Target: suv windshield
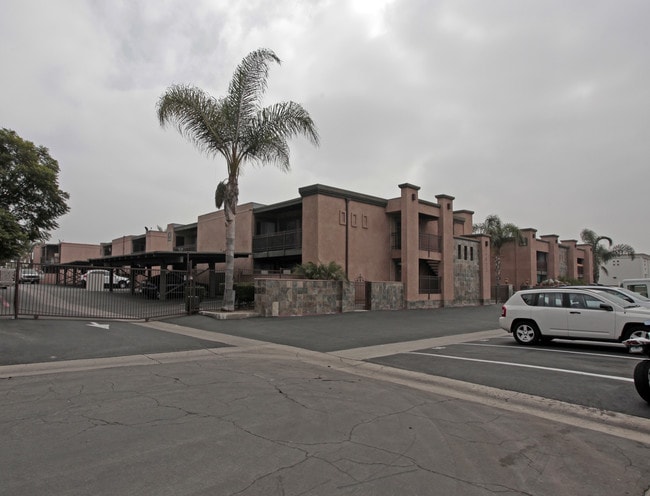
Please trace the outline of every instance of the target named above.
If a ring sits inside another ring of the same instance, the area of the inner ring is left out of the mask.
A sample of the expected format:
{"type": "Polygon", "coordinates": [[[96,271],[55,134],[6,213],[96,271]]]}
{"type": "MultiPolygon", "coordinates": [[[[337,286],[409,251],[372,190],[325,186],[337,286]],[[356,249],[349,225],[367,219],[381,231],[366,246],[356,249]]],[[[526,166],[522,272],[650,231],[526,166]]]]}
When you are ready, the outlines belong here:
{"type": "Polygon", "coordinates": [[[605,291],[593,290],[595,292],[601,297],[610,301],[621,307],[626,308],[630,308],[639,307],[639,305],[631,303],[619,297],[609,293],[605,291]]]}

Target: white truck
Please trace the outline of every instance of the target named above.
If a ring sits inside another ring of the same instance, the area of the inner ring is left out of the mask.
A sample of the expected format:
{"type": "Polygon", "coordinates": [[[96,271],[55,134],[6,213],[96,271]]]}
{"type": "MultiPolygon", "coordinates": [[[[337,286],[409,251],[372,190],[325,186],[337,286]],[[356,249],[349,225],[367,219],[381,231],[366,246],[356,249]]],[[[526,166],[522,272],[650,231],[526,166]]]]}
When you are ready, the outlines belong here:
{"type": "Polygon", "coordinates": [[[622,287],[640,294],[648,298],[650,294],[650,279],[646,278],[642,278],[638,279],[626,279],[622,281],[621,286],[622,287]]]}

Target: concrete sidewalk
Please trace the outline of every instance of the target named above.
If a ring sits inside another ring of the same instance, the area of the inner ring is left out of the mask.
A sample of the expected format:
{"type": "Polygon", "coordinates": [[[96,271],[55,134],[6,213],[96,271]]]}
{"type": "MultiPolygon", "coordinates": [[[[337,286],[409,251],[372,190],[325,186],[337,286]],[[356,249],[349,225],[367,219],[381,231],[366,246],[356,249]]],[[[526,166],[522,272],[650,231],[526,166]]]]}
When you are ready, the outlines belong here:
{"type": "Polygon", "coordinates": [[[230,345],[206,350],[15,366],[1,368],[0,451],[0,494],[61,495],[83,494],[194,495],[485,495],[492,494],[581,495],[646,494],[650,481],[650,421],[633,417],[609,415],[547,400],[360,362],[358,357],[373,350],[317,352],[153,321],[144,326],[230,345]]]}

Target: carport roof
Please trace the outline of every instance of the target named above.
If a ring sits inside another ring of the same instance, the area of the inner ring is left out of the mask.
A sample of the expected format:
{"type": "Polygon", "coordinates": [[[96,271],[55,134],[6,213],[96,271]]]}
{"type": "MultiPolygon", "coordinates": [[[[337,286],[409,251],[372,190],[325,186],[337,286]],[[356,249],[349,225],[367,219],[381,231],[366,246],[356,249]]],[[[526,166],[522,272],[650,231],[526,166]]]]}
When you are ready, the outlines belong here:
{"type": "MultiPolygon", "coordinates": [[[[189,262],[194,266],[198,264],[225,263],[225,252],[192,252],[170,251],[155,251],[149,252],[103,257],[89,260],[90,264],[96,266],[109,266],[114,267],[121,266],[140,267],[165,266],[175,264],[186,264],[189,262]]],[[[244,258],[249,256],[249,253],[239,253],[235,252],[235,258],[244,258]]]]}

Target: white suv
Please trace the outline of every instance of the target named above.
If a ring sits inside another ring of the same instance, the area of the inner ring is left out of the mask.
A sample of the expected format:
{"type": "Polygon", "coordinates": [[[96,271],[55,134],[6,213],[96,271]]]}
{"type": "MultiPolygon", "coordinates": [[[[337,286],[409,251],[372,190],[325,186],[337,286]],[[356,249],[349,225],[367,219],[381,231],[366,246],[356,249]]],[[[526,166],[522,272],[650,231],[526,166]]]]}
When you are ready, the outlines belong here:
{"type": "Polygon", "coordinates": [[[581,289],[546,288],[521,291],[514,294],[503,306],[499,323],[500,327],[511,333],[519,344],[529,345],[555,338],[609,341],[620,342],[631,337],[644,337],[650,329],[650,309],[631,304],[617,297],[604,292],[581,289]]]}

